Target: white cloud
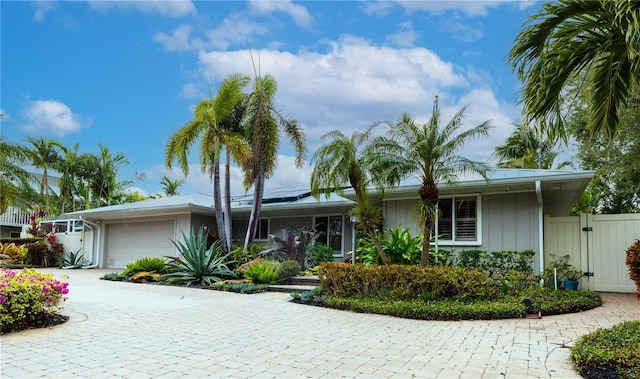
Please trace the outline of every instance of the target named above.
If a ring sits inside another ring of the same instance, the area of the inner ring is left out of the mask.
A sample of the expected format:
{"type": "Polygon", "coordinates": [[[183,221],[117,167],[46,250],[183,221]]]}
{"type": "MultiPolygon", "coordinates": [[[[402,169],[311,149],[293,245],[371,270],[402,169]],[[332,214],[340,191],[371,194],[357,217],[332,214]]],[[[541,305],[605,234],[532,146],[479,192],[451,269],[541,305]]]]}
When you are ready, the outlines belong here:
{"type": "Polygon", "coordinates": [[[208,42],[209,45],[215,48],[225,50],[232,45],[246,45],[246,39],[253,35],[263,35],[267,34],[269,30],[265,25],[257,23],[240,14],[235,14],[225,19],[223,24],[214,29],[211,30],[206,33],[208,42]]]}
{"type": "Polygon", "coordinates": [[[405,0],[396,1],[408,12],[411,13],[419,11],[424,11],[432,14],[439,15],[447,11],[453,10],[457,10],[462,12],[469,16],[483,16],[487,14],[489,8],[494,8],[499,6],[508,2],[507,0],[498,0],[490,1],[484,0],[480,1],[474,0],[421,1],[405,0]]]}
{"type": "Polygon", "coordinates": [[[363,1],[362,4],[362,8],[365,14],[370,15],[374,15],[383,16],[387,15],[390,11],[396,4],[392,1],[363,1]]]}
{"type": "Polygon", "coordinates": [[[155,14],[168,17],[181,17],[198,13],[194,4],[191,0],[145,0],[123,1],[89,1],[87,2],[90,8],[98,10],[105,11],[115,8],[126,11],[131,10],[135,10],[147,14],[155,14]]]}
{"type": "Polygon", "coordinates": [[[32,2],[32,5],[35,9],[33,18],[35,22],[40,22],[44,21],[45,14],[54,9],[57,5],[56,1],[46,0],[40,0],[32,2]]]}
{"type": "Polygon", "coordinates": [[[454,13],[453,15],[445,18],[440,22],[439,27],[440,31],[451,35],[455,39],[465,42],[472,42],[476,41],[484,36],[484,29],[480,26],[473,26],[469,23],[464,23],[458,13],[454,13]]]}
{"type": "Polygon", "coordinates": [[[203,42],[198,38],[191,38],[192,26],[184,24],[178,27],[170,32],[169,34],[161,32],[156,33],[153,37],[154,41],[160,43],[166,51],[177,51],[179,52],[195,50],[202,48],[203,42]]]}
{"type": "Polygon", "coordinates": [[[248,2],[251,12],[265,14],[263,13],[282,12],[288,14],[298,26],[302,26],[305,27],[311,25],[313,19],[306,7],[298,4],[295,4],[291,1],[279,0],[281,1],[265,0],[252,0],[248,2]]]}
{"type": "Polygon", "coordinates": [[[399,25],[397,32],[388,36],[387,36],[386,40],[398,46],[403,47],[410,47],[414,46],[414,42],[419,37],[418,33],[413,30],[413,26],[411,21],[407,21],[399,25]]]}
{"type": "Polygon", "coordinates": [[[34,101],[29,101],[22,113],[26,122],[21,128],[28,133],[40,135],[53,135],[61,137],[71,133],[77,133],[84,126],[90,125],[90,120],[84,120],[79,114],[74,114],[68,106],[61,102],[53,100],[38,100],[34,101]]]}

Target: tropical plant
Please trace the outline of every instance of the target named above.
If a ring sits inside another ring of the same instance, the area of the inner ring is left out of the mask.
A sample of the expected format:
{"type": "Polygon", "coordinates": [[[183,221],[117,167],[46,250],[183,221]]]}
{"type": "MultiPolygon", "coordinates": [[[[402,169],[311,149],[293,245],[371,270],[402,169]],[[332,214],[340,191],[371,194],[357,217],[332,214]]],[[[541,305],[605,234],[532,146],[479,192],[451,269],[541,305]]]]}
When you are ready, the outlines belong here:
{"type": "Polygon", "coordinates": [[[177,242],[172,240],[180,255],[176,257],[165,256],[168,260],[168,273],[162,275],[161,278],[172,284],[184,284],[188,286],[195,284],[201,286],[210,285],[212,281],[215,282],[231,277],[238,277],[235,273],[228,268],[227,264],[227,260],[231,253],[223,254],[219,240],[215,241],[211,246],[207,248],[207,236],[201,228],[196,235],[192,228],[189,238],[182,232],[184,242],[177,242]]]}
{"type": "Polygon", "coordinates": [[[316,242],[307,248],[307,259],[310,267],[316,266],[323,262],[329,262],[334,260],[333,255],[333,249],[329,246],[319,242],[316,242]]]}
{"type": "Polygon", "coordinates": [[[157,257],[144,257],[136,260],[135,262],[127,263],[125,268],[122,272],[122,276],[123,275],[130,277],[135,274],[140,272],[157,273],[161,274],[163,273],[167,273],[169,268],[166,263],[166,259],[157,257]]]}
{"type": "Polygon", "coordinates": [[[305,260],[307,254],[307,250],[312,243],[322,235],[322,232],[319,232],[306,226],[299,230],[301,231],[297,234],[293,231],[283,229],[280,237],[272,234],[268,236],[274,245],[270,248],[266,249],[261,252],[262,255],[266,255],[275,252],[282,252],[286,254],[286,260],[296,260],[302,267],[306,267],[305,260]]]}
{"type": "Polygon", "coordinates": [[[560,0],[543,4],[541,12],[524,24],[509,55],[509,60],[523,84],[521,100],[527,120],[536,121],[553,137],[557,135],[566,138],[563,113],[569,105],[563,104],[562,95],[575,76],[582,77],[590,93],[588,104],[588,130],[596,134],[601,131],[612,136],[618,124],[618,109],[628,101],[630,87],[639,80],[640,66],[640,2],[625,0],[560,0]]]}
{"type": "Polygon", "coordinates": [[[117,176],[120,166],[129,164],[125,154],[120,153],[113,155],[105,145],[98,144],[100,151],[99,155],[89,155],[87,159],[91,162],[85,162],[90,170],[94,172],[88,173],[89,181],[89,185],[95,197],[96,205],[101,206],[110,205],[120,197],[124,188],[131,182],[125,181],[117,182],[117,176]]]}
{"type": "MultiPolygon", "coordinates": [[[[498,167],[506,168],[543,169],[551,169],[555,160],[559,153],[553,150],[553,144],[548,140],[543,140],[538,136],[539,132],[534,128],[525,124],[519,124],[511,135],[505,140],[504,144],[500,145],[495,148],[494,154],[499,160],[498,167]]],[[[569,162],[562,162],[557,165],[558,169],[567,166],[569,162]]]]}
{"type": "Polygon", "coordinates": [[[279,282],[278,268],[281,262],[257,258],[257,259],[252,261],[243,266],[241,272],[245,279],[249,280],[255,284],[275,284],[279,282]]]}
{"type": "Polygon", "coordinates": [[[387,264],[388,260],[378,238],[379,229],[382,222],[382,210],[370,202],[368,191],[368,187],[371,183],[376,169],[373,165],[375,161],[375,156],[372,150],[373,131],[378,124],[374,123],[363,132],[354,131],[350,137],[346,136],[341,130],[334,130],[322,135],[321,140],[326,143],[317,149],[311,161],[314,166],[310,183],[312,195],[318,200],[323,193],[328,199],[333,192],[343,194],[345,189],[350,187],[354,190],[356,198],[355,215],[358,221],[357,228],[367,234],[373,242],[382,263],[387,264]]]}
{"type": "Polygon", "coordinates": [[[29,188],[34,180],[33,176],[22,168],[28,161],[26,149],[22,145],[13,143],[0,136],[0,214],[5,213],[9,205],[15,204],[18,200],[21,186],[29,188]]]}
{"type": "Polygon", "coordinates": [[[378,178],[389,185],[397,185],[404,178],[415,175],[420,179],[419,195],[420,199],[414,211],[422,231],[422,250],[420,260],[420,265],[428,265],[431,233],[438,213],[439,190],[438,183],[443,183],[453,187],[457,182],[457,174],[477,173],[486,178],[488,169],[486,165],[458,155],[458,151],[472,138],[487,136],[490,127],[488,120],[470,129],[459,132],[464,122],[466,106],[459,110],[448,123],[441,128],[440,111],[436,96],[432,115],[427,124],[419,125],[409,114],[403,114],[400,120],[394,123],[388,122],[389,130],[387,136],[376,141],[377,159],[376,165],[381,168],[378,178]]]}
{"type": "Polygon", "coordinates": [[[244,243],[245,247],[253,241],[256,232],[263,199],[265,180],[272,176],[277,164],[277,158],[280,141],[279,128],[288,136],[296,151],[295,163],[298,168],[303,166],[306,149],[305,136],[295,119],[286,118],[275,108],[274,103],[277,87],[276,79],[271,75],[260,75],[256,73],[254,78],[253,89],[247,100],[247,105],[245,119],[245,135],[251,146],[251,159],[250,164],[245,171],[245,182],[253,185],[253,201],[246,235],[244,243]]]}
{"type": "Polygon", "coordinates": [[[42,170],[42,176],[40,186],[40,195],[44,200],[46,208],[49,212],[52,212],[49,196],[48,174],[50,169],[54,169],[58,166],[61,159],[60,153],[64,151],[64,146],[59,142],[55,140],[50,140],[44,137],[37,139],[28,135],[27,142],[31,145],[27,150],[27,155],[30,160],[32,165],[37,168],[42,170]]]}
{"type": "Polygon", "coordinates": [[[175,196],[179,194],[178,192],[178,188],[184,183],[184,179],[182,180],[176,179],[172,179],[165,175],[161,179],[160,183],[166,196],[175,196]]]}
{"type": "MultiPolygon", "coordinates": [[[[194,112],[194,119],[190,121],[170,137],[165,150],[165,163],[168,168],[172,167],[172,162],[176,159],[185,176],[189,174],[188,153],[190,147],[200,138],[200,160],[202,172],[208,172],[212,178],[213,184],[214,207],[216,214],[216,222],[223,251],[227,252],[231,251],[231,234],[226,232],[225,225],[230,228],[230,203],[227,203],[224,211],[223,209],[220,186],[220,160],[221,150],[224,146],[242,166],[246,167],[250,154],[248,144],[241,135],[225,128],[237,116],[236,112],[244,100],[242,89],[249,83],[249,78],[238,74],[234,74],[225,79],[221,84],[214,99],[205,99],[199,102],[194,112]],[[225,211],[227,217],[222,216],[225,211]],[[227,124],[223,124],[226,119],[227,124]]],[[[226,198],[230,200],[230,193],[225,193],[226,198]]],[[[229,177],[225,183],[229,184],[229,177]]]]}
{"type": "Polygon", "coordinates": [[[84,255],[80,250],[75,251],[77,252],[67,251],[65,254],[62,261],[61,268],[70,269],[75,269],[82,268],[85,262],[84,255]]]}
{"type": "Polygon", "coordinates": [[[630,279],[634,282],[636,286],[636,290],[633,295],[640,300],[640,240],[636,240],[626,251],[626,258],[625,262],[627,266],[630,279]]]}

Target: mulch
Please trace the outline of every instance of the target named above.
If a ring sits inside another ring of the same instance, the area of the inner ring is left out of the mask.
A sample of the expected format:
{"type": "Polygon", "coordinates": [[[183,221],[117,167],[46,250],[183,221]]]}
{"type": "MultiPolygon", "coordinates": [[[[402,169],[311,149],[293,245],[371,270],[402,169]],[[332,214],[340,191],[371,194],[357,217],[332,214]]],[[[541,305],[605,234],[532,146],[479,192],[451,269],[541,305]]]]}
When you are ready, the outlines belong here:
{"type": "Polygon", "coordinates": [[[31,329],[47,328],[63,324],[69,320],[69,316],[62,315],[54,313],[55,314],[46,314],[29,321],[20,322],[0,330],[0,335],[8,333],[31,329]]]}

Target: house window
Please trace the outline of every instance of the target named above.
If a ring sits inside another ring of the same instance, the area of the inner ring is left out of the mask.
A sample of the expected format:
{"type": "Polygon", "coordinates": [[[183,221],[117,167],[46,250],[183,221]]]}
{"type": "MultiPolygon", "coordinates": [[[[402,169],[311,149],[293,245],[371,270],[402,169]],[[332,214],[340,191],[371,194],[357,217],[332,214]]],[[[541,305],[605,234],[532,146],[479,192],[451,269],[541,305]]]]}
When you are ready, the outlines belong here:
{"type": "Polygon", "coordinates": [[[324,233],[316,240],[319,242],[329,246],[333,249],[334,255],[342,256],[343,223],[343,215],[336,215],[334,216],[323,216],[315,218],[316,230],[324,233]]]}
{"type": "Polygon", "coordinates": [[[269,222],[268,218],[261,218],[259,221],[257,231],[255,238],[255,239],[260,240],[268,240],[269,238],[269,222]]]}
{"type": "Polygon", "coordinates": [[[438,221],[438,232],[440,242],[448,242],[464,244],[467,243],[480,243],[479,238],[479,222],[478,217],[479,197],[456,197],[454,198],[440,198],[438,205],[440,211],[438,221]]]}

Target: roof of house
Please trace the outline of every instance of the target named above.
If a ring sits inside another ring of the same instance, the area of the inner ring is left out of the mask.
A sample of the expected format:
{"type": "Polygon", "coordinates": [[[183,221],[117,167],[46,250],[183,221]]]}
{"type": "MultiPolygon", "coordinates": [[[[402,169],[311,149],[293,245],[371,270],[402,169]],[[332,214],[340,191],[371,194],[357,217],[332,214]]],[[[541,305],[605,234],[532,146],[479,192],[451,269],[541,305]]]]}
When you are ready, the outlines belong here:
{"type": "MultiPolygon", "coordinates": [[[[506,169],[493,169],[488,176],[488,181],[477,175],[470,175],[459,178],[458,184],[453,187],[442,184],[438,184],[443,196],[478,193],[486,194],[512,192],[536,192],[536,182],[540,182],[541,195],[545,206],[545,213],[553,215],[566,215],[582,193],[595,173],[591,171],[506,169]]],[[[214,214],[213,196],[199,193],[171,196],[68,213],[62,216],[68,218],[84,217],[100,219],[108,219],[165,215],[172,215],[186,213],[214,214]]],[[[262,210],[299,210],[315,208],[344,207],[351,207],[355,204],[353,191],[347,190],[343,197],[333,193],[327,199],[324,195],[317,199],[313,198],[307,188],[274,188],[265,191],[262,210]]],[[[401,182],[400,186],[385,192],[384,199],[389,200],[404,198],[418,198],[419,178],[410,178],[401,182]]],[[[253,202],[252,193],[232,197],[232,208],[234,213],[249,213],[253,202]]]]}

